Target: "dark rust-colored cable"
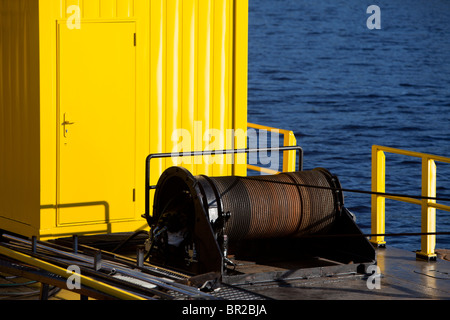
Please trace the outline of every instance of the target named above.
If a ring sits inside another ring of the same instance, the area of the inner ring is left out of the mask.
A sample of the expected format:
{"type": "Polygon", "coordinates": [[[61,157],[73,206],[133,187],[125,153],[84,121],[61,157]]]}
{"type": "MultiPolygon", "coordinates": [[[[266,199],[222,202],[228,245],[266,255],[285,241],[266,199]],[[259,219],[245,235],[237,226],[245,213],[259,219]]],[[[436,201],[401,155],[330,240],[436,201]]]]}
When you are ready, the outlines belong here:
{"type": "Polygon", "coordinates": [[[230,217],[226,225],[225,232],[231,240],[291,237],[296,237],[308,234],[315,234],[327,231],[335,221],[337,214],[337,207],[331,184],[325,173],[319,170],[286,173],[272,176],[260,176],[247,179],[240,177],[222,177],[210,178],[216,187],[220,196],[224,212],[230,212],[230,217]],[[322,189],[310,189],[299,184],[312,184],[325,187],[322,189]]]}

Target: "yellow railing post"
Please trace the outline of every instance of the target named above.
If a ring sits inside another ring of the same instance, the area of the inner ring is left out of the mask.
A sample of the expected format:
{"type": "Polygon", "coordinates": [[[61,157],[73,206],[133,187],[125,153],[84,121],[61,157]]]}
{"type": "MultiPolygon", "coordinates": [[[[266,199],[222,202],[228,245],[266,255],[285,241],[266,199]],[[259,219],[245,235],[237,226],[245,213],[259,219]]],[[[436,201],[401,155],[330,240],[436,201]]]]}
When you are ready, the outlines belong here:
{"type": "MultiPolygon", "coordinates": [[[[295,150],[293,151],[285,151],[283,157],[283,172],[295,172],[296,170],[296,152],[295,150]]],[[[284,146],[296,146],[297,142],[294,133],[291,131],[287,132],[284,132],[284,146]]]]}
{"type": "MultiPolygon", "coordinates": [[[[422,157],[422,196],[427,197],[436,197],[436,166],[435,161],[427,157],[422,157]]],[[[436,203],[436,200],[422,199],[421,222],[421,233],[432,233],[436,232],[436,208],[430,206],[431,203],[436,203]]],[[[436,240],[436,235],[421,235],[421,251],[416,253],[417,257],[429,260],[436,258],[435,250],[436,240]]]]}
{"type": "MultiPolygon", "coordinates": [[[[373,146],[372,151],[372,192],[385,192],[385,155],[383,151],[378,149],[376,146],[373,146]]],[[[385,197],[377,195],[372,195],[371,218],[371,228],[372,234],[385,234],[385,197]]],[[[384,247],[386,243],[383,236],[374,236],[369,240],[374,246],[379,247],[384,247]]]]}
{"type": "MultiPolygon", "coordinates": [[[[436,209],[442,210],[450,212],[450,206],[437,203],[435,199],[428,198],[436,198],[436,165],[435,161],[450,163],[450,158],[428,154],[374,145],[372,148],[372,191],[377,192],[385,193],[385,152],[409,156],[422,159],[422,195],[423,199],[419,199],[408,197],[402,197],[390,195],[372,195],[372,234],[385,234],[385,198],[415,204],[421,206],[421,233],[427,233],[421,236],[421,250],[416,252],[416,257],[420,259],[435,260],[437,256],[435,253],[436,239],[436,221],[436,209]]],[[[384,236],[373,236],[370,241],[376,246],[385,246],[384,236]]]]}
{"type": "MultiPolygon", "coordinates": [[[[259,124],[247,123],[247,127],[261,130],[265,130],[277,134],[283,134],[283,144],[286,148],[286,146],[297,146],[297,141],[293,132],[291,131],[260,125],[259,124]]],[[[291,151],[283,151],[283,164],[282,168],[283,172],[292,172],[296,171],[296,151],[295,150],[291,151]]],[[[257,171],[269,173],[271,172],[273,174],[274,170],[263,170],[259,167],[250,165],[246,165],[248,169],[257,171]]]]}

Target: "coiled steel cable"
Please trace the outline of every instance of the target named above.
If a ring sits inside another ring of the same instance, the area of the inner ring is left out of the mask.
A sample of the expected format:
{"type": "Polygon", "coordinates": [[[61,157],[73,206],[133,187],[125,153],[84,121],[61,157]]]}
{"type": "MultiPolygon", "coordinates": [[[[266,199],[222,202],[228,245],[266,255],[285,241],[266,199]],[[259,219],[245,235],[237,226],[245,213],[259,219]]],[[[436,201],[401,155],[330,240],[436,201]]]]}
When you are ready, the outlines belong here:
{"type": "Polygon", "coordinates": [[[338,208],[334,191],[327,188],[314,190],[296,185],[303,183],[313,184],[329,188],[334,187],[327,176],[331,175],[323,170],[306,171],[287,173],[271,176],[252,177],[252,179],[244,179],[240,177],[219,177],[210,179],[217,189],[223,208],[223,212],[230,212],[230,217],[226,224],[225,232],[232,241],[244,239],[295,237],[304,235],[325,232],[332,226],[338,215],[338,208]]]}

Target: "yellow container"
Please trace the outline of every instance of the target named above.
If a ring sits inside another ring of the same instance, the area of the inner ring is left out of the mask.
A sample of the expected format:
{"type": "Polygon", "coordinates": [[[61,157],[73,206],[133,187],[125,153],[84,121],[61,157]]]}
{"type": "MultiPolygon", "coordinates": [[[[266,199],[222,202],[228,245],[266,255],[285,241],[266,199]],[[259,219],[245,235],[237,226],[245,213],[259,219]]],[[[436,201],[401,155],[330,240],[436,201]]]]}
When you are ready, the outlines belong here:
{"type": "MultiPolygon", "coordinates": [[[[234,148],[243,148],[247,144],[242,135],[247,126],[247,44],[248,0],[1,0],[0,7],[0,229],[24,235],[47,239],[75,234],[93,234],[132,231],[148,227],[140,215],[144,212],[145,158],[149,153],[234,148]]],[[[241,155],[234,165],[217,157],[206,163],[196,159],[184,159],[183,165],[193,172],[212,175],[245,174],[245,160],[241,155]]],[[[166,159],[152,162],[151,183],[155,184],[161,172],[169,166],[181,163],[166,159]]]]}

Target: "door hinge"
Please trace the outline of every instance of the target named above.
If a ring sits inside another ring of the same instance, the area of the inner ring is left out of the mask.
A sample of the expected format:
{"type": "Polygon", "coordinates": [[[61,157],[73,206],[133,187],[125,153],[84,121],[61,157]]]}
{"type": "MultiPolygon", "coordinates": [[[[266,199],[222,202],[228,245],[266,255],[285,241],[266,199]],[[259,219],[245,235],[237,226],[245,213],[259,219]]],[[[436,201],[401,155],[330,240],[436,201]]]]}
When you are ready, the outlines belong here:
{"type": "Polygon", "coordinates": [[[134,46],[136,46],[136,33],[134,33],[134,46]]]}
{"type": "Polygon", "coordinates": [[[137,201],[136,200],[136,189],[133,189],[133,202],[137,201]]]}

